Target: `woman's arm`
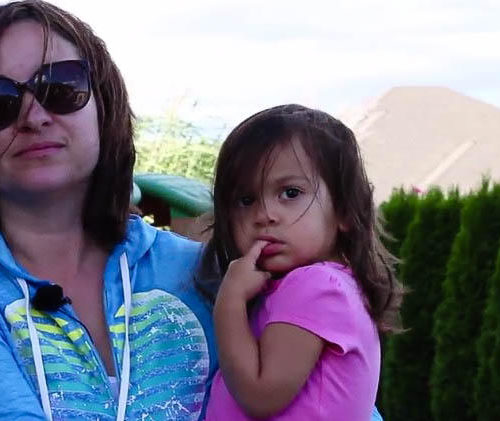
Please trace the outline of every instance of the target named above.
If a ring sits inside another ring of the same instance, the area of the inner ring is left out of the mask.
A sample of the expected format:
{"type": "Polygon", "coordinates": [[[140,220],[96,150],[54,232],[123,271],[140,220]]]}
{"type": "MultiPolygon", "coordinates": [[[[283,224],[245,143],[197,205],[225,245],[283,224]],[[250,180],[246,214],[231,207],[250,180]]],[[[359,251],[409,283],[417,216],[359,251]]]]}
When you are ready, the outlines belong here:
{"type": "Polygon", "coordinates": [[[285,323],[273,323],[266,327],[259,341],[254,338],[248,322],[246,307],[247,301],[258,293],[270,275],[256,269],[256,262],[262,249],[267,243],[262,244],[256,243],[246,256],[231,263],[218,295],[214,311],[214,315],[221,370],[226,384],[236,401],[248,415],[259,418],[269,417],[285,408],[293,399],[304,384],[317,361],[323,347],[323,341],[317,336],[302,328],[285,323]]]}

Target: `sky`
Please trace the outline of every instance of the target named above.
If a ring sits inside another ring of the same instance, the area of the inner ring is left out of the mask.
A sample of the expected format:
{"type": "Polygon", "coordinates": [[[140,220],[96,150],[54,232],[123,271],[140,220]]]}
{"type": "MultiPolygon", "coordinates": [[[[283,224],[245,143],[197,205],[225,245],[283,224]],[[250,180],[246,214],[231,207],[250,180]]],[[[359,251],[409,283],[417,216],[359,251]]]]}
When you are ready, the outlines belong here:
{"type": "Polygon", "coordinates": [[[382,95],[394,86],[445,86],[467,95],[500,107],[500,0],[235,0],[51,0],[55,4],[72,12],[88,23],[106,43],[127,84],[133,109],[139,115],[159,115],[172,110],[212,131],[225,131],[253,113],[270,106],[292,102],[322,109],[334,115],[382,95]]]}

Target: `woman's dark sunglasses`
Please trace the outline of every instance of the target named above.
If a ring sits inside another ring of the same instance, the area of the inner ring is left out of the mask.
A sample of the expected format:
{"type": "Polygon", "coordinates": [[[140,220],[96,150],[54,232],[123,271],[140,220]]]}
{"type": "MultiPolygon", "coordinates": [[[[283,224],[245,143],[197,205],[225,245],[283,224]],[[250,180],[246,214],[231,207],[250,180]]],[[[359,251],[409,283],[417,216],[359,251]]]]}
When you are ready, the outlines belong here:
{"type": "Polygon", "coordinates": [[[25,91],[30,91],[36,99],[47,111],[57,114],[67,114],[75,112],[85,107],[91,97],[91,89],[88,63],[84,60],[67,60],[42,65],[38,71],[27,81],[23,83],[15,81],[4,76],[0,76],[0,130],[5,129],[17,120],[21,109],[23,95],[25,91]]]}

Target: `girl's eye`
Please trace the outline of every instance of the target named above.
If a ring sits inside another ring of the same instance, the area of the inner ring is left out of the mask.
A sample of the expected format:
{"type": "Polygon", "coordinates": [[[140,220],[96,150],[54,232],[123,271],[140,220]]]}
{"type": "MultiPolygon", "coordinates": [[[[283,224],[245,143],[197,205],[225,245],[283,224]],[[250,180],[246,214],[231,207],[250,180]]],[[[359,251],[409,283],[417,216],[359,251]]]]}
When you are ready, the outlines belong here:
{"type": "Polygon", "coordinates": [[[254,201],[254,198],[250,196],[243,196],[237,199],[237,205],[240,207],[247,207],[252,205],[254,201]]]}
{"type": "Polygon", "coordinates": [[[301,190],[297,188],[291,187],[289,188],[287,188],[281,193],[280,198],[285,199],[291,199],[295,198],[301,194],[301,190]]]}

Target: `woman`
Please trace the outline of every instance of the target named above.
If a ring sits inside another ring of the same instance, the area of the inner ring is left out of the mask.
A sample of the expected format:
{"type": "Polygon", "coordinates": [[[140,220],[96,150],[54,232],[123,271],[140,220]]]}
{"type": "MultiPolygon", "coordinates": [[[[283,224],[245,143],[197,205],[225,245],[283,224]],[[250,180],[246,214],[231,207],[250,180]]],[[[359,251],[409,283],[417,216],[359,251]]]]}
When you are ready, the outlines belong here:
{"type": "Polygon", "coordinates": [[[209,308],[193,287],[192,277],[200,254],[199,245],[165,232],[158,232],[135,217],[129,217],[129,200],[135,154],[132,139],[132,116],[122,78],[101,40],[95,36],[88,26],[63,10],[42,1],[23,1],[0,6],[0,360],[1,379],[0,419],[79,419],[115,420],[119,419],[195,420],[203,417],[207,389],[215,369],[215,352],[209,308]]]}

